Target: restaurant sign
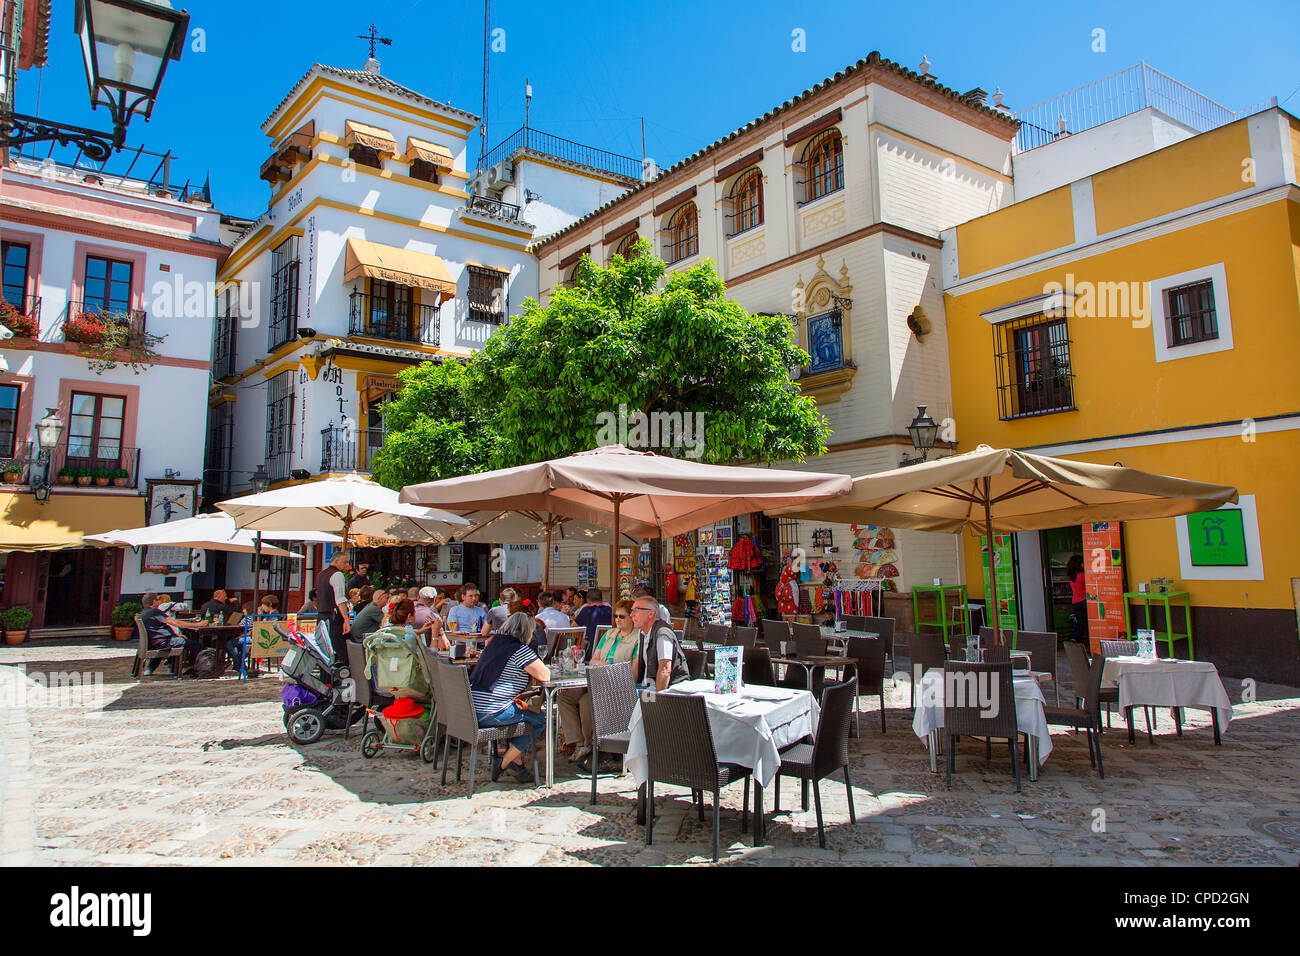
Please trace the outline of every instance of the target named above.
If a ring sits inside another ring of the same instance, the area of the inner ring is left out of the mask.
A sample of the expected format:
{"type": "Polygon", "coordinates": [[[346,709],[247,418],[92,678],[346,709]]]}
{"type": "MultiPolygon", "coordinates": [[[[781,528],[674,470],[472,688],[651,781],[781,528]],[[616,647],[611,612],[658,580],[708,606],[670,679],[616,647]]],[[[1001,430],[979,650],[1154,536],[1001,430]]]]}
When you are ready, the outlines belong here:
{"type": "Polygon", "coordinates": [[[1194,513],[1187,516],[1189,551],[1192,565],[1198,567],[1246,567],[1248,563],[1245,528],[1241,509],[1223,509],[1209,512],[1194,513]]]}

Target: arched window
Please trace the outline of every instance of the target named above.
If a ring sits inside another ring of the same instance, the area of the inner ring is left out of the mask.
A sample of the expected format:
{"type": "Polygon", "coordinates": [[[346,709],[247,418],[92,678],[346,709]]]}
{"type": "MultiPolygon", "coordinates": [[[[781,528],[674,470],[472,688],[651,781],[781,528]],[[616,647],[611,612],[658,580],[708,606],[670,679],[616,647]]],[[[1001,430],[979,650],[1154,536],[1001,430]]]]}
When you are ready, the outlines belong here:
{"type": "Polygon", "coordinates": [[[844,187],[842,139],[838,130],[832,129],[821,134],[809,144],[804,154],[805,202],[810,202],[844,187]]]}
{"type": "Polygon", "coordinates": [[[732,190],[731,198],[733,207],[729,235],[735,235],[762,224],[764,220],[763,207],[763,183],[761,171],[753,168],[740,176],[732,190]]]}
{"type": "Polygon", "coordinates": [[[673,263],[698,253],[698,213],[694,202],[688,202],[672,214],[667,225],[665,255],[666,262],[673,263]]]}
{"type": "Polygon", "coordinates": [[[618,242],[615,247],[614,255],[620,255],[626,260],[630,260],[638,257],[633,247],[640,239],[638,231],[633,231],[618,242]]]}

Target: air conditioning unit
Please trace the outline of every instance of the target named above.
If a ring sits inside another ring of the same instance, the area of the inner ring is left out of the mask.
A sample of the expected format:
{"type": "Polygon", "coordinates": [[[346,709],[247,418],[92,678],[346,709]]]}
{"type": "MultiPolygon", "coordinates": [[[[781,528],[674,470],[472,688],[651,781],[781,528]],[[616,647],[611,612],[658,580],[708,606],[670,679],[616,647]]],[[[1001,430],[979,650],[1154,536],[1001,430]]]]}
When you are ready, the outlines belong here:
{"type": "Polygon", "coordinates": [[[470,180],[471,193],[476,196],[482,196],[487,193],[488,187],[487,171],[480,169],[476,169],[470,180]]]}
{"type": "Polygon", "coordinates": [[[508,161],[502,161],[489,168],[486,172],[488,190],[499,190],[514,182],[514,168],[512,163],[508,161]]]}

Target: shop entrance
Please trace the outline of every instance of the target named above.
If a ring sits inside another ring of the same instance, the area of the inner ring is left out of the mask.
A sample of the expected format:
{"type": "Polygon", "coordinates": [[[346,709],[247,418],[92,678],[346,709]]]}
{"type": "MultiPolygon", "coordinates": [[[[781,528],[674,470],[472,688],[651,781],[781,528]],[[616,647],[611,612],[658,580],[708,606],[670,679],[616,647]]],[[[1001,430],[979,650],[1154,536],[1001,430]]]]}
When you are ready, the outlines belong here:
{"type": "Polygon", "coordinates": [[[1071,638],[1074,628],[1071,586],[1067,573],[1067,564],[1073,556],[1083,554],[1082,526],[1076,525],[1062,528],[1043,530],[1040,534],[1046,625],[1047,630],[1054,631],[1063,639],[1071,638]]]}
{"type": "Polygon", "coordinates": [[[59,627],[95,626],[101,624],[103,597],[107,590],[112,590],[112,551],[108,549],[83,548],[58,551],[49,554],[48,565],[44,627],[59,627]]]}

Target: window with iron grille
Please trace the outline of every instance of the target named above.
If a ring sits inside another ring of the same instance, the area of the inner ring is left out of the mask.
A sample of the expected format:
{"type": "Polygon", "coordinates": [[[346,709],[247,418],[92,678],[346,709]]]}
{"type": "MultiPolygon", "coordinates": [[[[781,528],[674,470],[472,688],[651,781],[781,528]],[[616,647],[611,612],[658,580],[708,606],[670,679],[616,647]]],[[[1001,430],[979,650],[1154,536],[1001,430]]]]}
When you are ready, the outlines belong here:
{"type": "Polygon", "coordinates": [[[1170,347],[1214,340],[1219,338],[1212,279],[1197,282],[1164,291],[1168,342],[1170,347]]]}
{"type": "Polygon", "coordinates": [[[763,203],[762,175],[759,169],[751,169],[738,178],[733,188],[730,198],[732,211],[729,216],[730,224],[728,235],[733,236],[762,224],[764,220],[763,203]]]}
{"type": "Polygon", "coordinates": [[[637,253],[633,247],[640,239],[638,231],[634,231],[622,239],[617,243],[614,251],[614,255],[620,255],[626,260],[636,259],[637,253]]]}
{"type": "Polygon", "coordinates": [[[832,129],[821,134],[810,142],[803,155],[803,203],[810,202],[843,188],[844,184],[842,138],[838,130],[832,129]]]}
{"type": "Polygon", "coordinates": [[[508,311],[507,285],[509,277],[508,273],[476,266],[466,266],[469,273],[469,291],[468,302],[470,319],[499,325],[504,321],[508,311]]]}
{"type": "Polygon", "coordinates": [[[665,251],[665,261],[670,264],[694,255],[698,253],[698,213],[694,202],[688,202],[671,215],[667,225],[665,251]]]}
{"type": "Polygon", "coordinates": [[[292,369],[268,380],[266,440],[266,469],[273,481],[289,478],[294,435],[294,416],[295,404],[293,387],[294,373],[292,369]]]}
{"type": "Polygon", "coordinates": [[[272,268],[268,351],[293,339],[296,334],[299,303],[299,237],[291,236],[272,252],[272,268]]]}
{"type": "Polygon", "coordinates": [[[236,339],[239,321],[238,310],[238,291],[235,286],[231,286],[219,295],[219,308],[214,330],[213,367],[214,378],[221,379],[236,374],[236,339]]]}
{"type": "Polygon", "coordinates": [[[1035,315],[998,324],[994,327],[999,413],[1002,420],[1069,410],[1075,407],[1068,327],[1066,318],[1035,315]]]}
{"type": "Polygon", "coordinates": [[[234,428],[234,402],[223,402],[209,409],[207,442],[203,496],[209,504],[230,497],[234,428]]]}

